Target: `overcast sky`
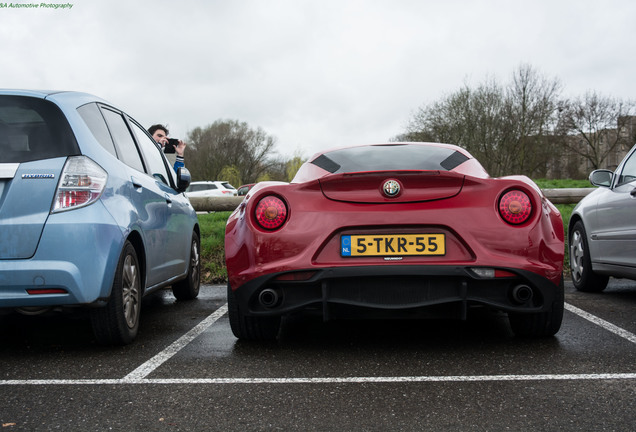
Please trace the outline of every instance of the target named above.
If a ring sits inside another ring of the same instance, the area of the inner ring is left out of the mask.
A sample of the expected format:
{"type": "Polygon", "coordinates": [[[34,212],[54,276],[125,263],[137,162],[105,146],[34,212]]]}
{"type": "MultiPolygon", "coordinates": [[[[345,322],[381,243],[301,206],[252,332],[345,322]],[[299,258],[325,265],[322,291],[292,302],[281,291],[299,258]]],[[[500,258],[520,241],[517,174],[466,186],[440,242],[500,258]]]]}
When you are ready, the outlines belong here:
{"type": "MultiPolygon", "coordinates": [[[[492,77],[505,84],[520,64],[528,64],[548,78],[560,79],[566,96],[583,96],[587,90],[622,99],[636,99],[636,3],[632,0],[589,1],[585,0],[482,1],[454,0],[69,0],[70,9],[0,7],[0,87],[86,91],[101,96],[145,125],[168,123],[172,137],[185,138],[189,131],[223,118],[243,121],[275,137],[280,155],[309,157],[316,151],[345,144],[384,142],[402,132],[414,110],[468,84],[479,84],[492,77]]],[[[21,3],[39,3],[27,0],[0,0],[0,4],[21,3]]]]}

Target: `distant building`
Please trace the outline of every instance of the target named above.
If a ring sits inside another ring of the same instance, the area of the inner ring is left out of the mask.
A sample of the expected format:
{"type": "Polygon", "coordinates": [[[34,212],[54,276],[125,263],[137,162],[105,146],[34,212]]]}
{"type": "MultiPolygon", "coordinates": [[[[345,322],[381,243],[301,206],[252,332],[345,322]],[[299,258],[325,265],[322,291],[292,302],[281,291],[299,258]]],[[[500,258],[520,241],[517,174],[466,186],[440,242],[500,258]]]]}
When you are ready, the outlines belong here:
{"type": "Polygon", "coordinates": [[[551,156],[546,159],[545,178],[564,178],[583,179],[588,177],[590,172],[596,169],[604,169],[615,170],[636,141],[636,116],[619,117],[617,129],[607,129],[596,132],[596,136],[553,136],[548,144],[551,156]],[[593,153],[589,142],[594,143],[597,151],[593,153]],[[597,155],[598,166],[594,166],[593,155],[597,155]],[[586,152],[591,157],[585,157],[586,152]],[[581,149],[577,153],[574,149],[581,149]]]}

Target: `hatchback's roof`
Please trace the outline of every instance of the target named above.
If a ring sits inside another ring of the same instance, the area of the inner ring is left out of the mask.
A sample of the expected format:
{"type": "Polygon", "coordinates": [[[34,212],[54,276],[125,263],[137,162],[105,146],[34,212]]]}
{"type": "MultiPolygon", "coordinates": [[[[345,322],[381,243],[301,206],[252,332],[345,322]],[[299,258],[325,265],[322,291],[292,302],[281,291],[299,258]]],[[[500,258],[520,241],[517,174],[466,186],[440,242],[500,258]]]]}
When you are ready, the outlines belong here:
{"type": "Polygon", "coordinates": [[[85,103],[99,101],[105,103],[109,103],[98,96],[82,92],[72,91],[44,90],[18,89],[0,89],[0,95],[19,96],[24,96],[67,102],[77,103],[77,106],[81,105],[85,103]]]}
{"type": "Polygon", "coordinates": [[[0,94],[5,95],[9,95],[30,96],[35,97],[44,98],[51,94],[58,93],[57,91],[47,90],[37,90],[15,89],[0,89],[0,94]]]}

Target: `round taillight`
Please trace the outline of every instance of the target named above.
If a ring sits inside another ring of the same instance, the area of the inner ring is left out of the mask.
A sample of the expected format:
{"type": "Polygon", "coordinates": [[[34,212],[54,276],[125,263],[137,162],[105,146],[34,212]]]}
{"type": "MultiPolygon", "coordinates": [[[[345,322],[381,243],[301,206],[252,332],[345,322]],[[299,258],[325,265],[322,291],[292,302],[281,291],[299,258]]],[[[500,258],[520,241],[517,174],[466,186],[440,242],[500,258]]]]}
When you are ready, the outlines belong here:
{"type": "Polygon", "coordinates": [[[256,208],[255,213],[256,219],[259,225],[265,229],[272,230],[280,228],[286,220],[287,216],[287,208],[283,200],[275,196],[268,196],[262,199],[261,199],[256,208]]]}
{"type": "Polygon", "coordinates": [[[526,222],[530,217],[532,210],[532,204],[528,195],[522,191],[516,190],[511,190],[502,196],[499,203],[499,211],[503,219],[508,223],[516,225],[526,222]]]}

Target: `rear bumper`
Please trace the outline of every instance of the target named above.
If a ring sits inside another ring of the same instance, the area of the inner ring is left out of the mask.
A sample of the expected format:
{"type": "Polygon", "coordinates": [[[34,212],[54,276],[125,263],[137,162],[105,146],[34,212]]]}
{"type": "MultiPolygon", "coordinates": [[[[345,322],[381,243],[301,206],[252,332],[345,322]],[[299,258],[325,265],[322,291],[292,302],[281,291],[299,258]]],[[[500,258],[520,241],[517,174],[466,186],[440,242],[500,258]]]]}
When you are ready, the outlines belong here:
{"type": "Polygon", "coordinates": [[[506,312],[535,313],[548,311],[557,298],[558,288],[552,281],[537,274],[524,270],[501,268],[515,276],[492,278],[479,276],[472,267],[454,266],[415,266],[368,266],[309,269],[304,272],[291,272],[271,274],[254,279],[239,287],[235,292],[238,306],[242,313],[254,316],[269,316],[284,315],[300,311],[312,311],[321,314],[325,319],[350,317],[356,315],[391,317],[411,317],[441,316],[452,318],[465,318],[467,309],[472,306],[481,305],[506,312]],[[295,280],[294,273],[302,278],[310,277],[304,280],[295,280]]]}
{"type": "Polygon", "coordinates": [[[49,261],[28,260],[24,261],[0,262],[0,307],[17,307],[67,305],[89,303],[96,300],[101,283],[94,289],[85,289],[81,270],[73,263],[53,260],[49,261]],[[46,293],[62,289],[65,293],[46,293]]]}
{"type": "Polygon", "coordinates": [[[36,253],[29,259],[0,260],[0,308],[78,305],[90,304],[108,298],[119,257],[125,239],[120,227],[113,223],[103,223],[108,217],[100,203],[85,208],[50,216],[42,234],[36,253]],[[49,293],[51,290],[63,290],[63,293],[49,293]]]}

